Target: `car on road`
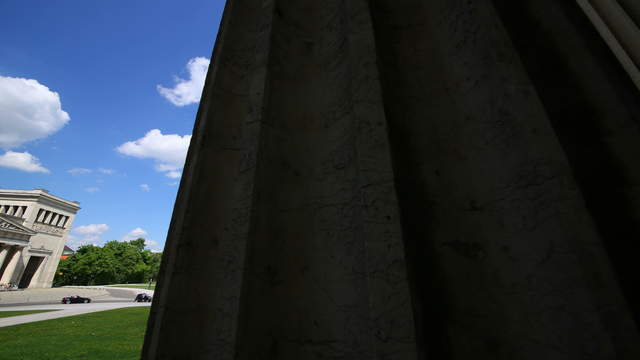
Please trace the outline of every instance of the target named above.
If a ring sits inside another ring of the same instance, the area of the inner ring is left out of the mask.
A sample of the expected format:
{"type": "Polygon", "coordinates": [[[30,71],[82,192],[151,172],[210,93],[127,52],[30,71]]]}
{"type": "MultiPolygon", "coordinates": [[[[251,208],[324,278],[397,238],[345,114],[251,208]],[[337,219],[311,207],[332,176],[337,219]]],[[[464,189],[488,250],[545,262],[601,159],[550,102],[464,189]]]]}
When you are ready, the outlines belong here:
{"type": "Polygon", "coordinates": [[[150,302],[152,301],[152,297],[149,295],[145,293],[140,293],[138,294],[137,294],[134,300],[136,302],[150,302]]]}
{"type": "Polygon", "coordinates": [[[89,298],[81,297],[77,295],[75,296],[63,297],[61,303],[65,304],[72,303],[90,303],[91,301],[91,299],[89,298]]]}

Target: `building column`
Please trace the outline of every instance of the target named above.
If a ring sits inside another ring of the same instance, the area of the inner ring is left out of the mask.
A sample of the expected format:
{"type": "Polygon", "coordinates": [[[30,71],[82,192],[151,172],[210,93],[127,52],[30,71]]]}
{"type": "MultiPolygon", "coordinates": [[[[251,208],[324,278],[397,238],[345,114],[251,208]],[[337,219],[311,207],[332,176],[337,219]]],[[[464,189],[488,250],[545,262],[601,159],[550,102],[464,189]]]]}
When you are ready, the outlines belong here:
{"type": "Polygon", "coordinates": [[[635,234],[640,225],[634,208],[640,188],[638,158],[639,95],[576,2],[534,0],[521,7],[505,0],[328,0],[324,2],[229,0],[220,28],[168,236],[142,355],[143,359],[187,358],[309,360],[322,358],[484,360],[640,359],[640,336],[630,306],[640,312],[639,300],[622,292],[620,283],[633,284],[637,271],[635,234]]]}
{"type": "Polygon", "coordinates": [[[0,283],[9,283],[11,280],[14,274],[17,264],[22,252],[22,248],[18,248],[10,255],[9,256],[9,262],[6,267],[1,279],[0,278],[0,283]]]}
{"type": "MultiPolygon", "coordinates": [[[[10,247],[5,245],[0,245],[0,271],[2,268],[2,266],[10,249],[10,247]]],[[[1,272],[0,275],[1,277],[1,272]]]]}
{"type": "Polygon", "coordinates": [[[640,26],[640,3],[634,0],[617,0],[618,3],[623,7],[626,12],[632,19],[639,28],[640,26]]]}

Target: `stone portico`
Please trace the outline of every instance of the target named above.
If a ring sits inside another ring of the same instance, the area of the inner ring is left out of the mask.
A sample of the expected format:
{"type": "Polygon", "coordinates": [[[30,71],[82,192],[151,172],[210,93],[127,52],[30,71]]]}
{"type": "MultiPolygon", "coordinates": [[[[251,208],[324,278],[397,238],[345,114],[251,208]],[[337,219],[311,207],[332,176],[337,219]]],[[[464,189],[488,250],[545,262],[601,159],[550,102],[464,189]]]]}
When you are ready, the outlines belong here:
{"type": "Polygon", "coordinates": [[[55,272],[65,245],[66,239],[76,213],[80,209],[77,202],[68,201],[48,193],[46,190],[8,190],[0,189],[0,284],[13,284],[21,288],[42,288],[51,287],[55,272]]]}

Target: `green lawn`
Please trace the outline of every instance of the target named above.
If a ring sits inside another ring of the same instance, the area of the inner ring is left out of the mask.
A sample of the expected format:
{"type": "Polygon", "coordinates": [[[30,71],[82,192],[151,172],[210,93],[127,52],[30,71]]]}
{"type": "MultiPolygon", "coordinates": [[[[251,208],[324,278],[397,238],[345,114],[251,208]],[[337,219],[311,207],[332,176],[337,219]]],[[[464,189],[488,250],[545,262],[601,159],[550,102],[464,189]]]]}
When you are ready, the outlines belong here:
{"type": "Polygon", "coordinates": [[[1,311],[0,309],[0,318],[4,318],[8,317],[24,315],[39,313],[53,311],[58,311],[56,310],[40,310],[20,311],[1,311]]]}
{"type": "Polygon", "coordinates": [[[11,326],[0,328],[0,359],[24,360],[83,359],[119,359],[139,359],[147,320],[150,308],[146,307],[138,307],[112,310],[25,324],[11,326]]]}
{"type": "Polygon", "coordinates": [[[137,288],[144,289],[155,290],[155,287],[156,283],[152,283],[149,288],[149,284],[124,284],[110,285],[106,285],[112,287],[132,288],[137,288]]]}

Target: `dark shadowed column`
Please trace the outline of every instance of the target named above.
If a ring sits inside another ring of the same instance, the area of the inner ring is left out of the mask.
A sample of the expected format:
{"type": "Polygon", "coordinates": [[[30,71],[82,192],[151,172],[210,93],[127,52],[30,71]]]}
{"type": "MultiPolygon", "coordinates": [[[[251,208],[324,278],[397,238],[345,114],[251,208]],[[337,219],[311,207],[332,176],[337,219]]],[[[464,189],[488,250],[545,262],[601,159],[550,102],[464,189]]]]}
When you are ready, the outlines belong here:
{"type": "Polygon", "coordinates": [[[626,235],[637,238],[639,165],[638,93],[574,2],[560,6],[550,0],[524,1],[520,7],[503,0],[274,0],[229,0],[221,24],[172,221],[143,352],[144,359],[287,360],[314,359],[445,360],[640,359],[640,339],[630,308],[638,309],[630,289],[639,270],[624,251],[638,248],[626,235]],[[565,76],[553,77],[547,72],[561,67],[565,76]],[[589,176],[611,170],[613,178],[589,176]],[[535,44],[536,52],[528,51],[526,42],[535,44]],[[601,195],[600,190],[614,191],[611,197],[601,195]],[[598,83],[608,93],[598,94],[598,83]]]}
{"type": "MultiPolygon", "coordinates": [[[[407,247],[415,249],[412,262],[418,263],[417,280],[428,352],[435,358],[470,359],[632,359],[639,356],[637,329],[621,295],[599,235],[573,176],[573,171],[550,120],[491,1],[413,0],[375,0],[373,8],[385,98],[407,247]]],[[[582,91],[578,86],[564,91],[582,91]]]]}
{"type": "Polygon", "coordinates": [[[171,227],[162,273],[145,348],[145,358],[278,359],[398,359],[417,358],[413,315],[379,81],[371,20],[366,1],[334,1],[314,2],[290,0],[272,4],[259,1],[232,1],[228,4],[205,89],[184,178],[171,227]]]}
{"type": "Polygon", "coordinates": [[[254,182],[259,139],[262,125],[273,7],[271,1],[230,1],[226,7],[212,59],[212,70],[208,73],[180,188],[175,206],[160,273],[163,279],[158,285],[142,358],[192,359],[199,358],[234,359],[246,251],[255,189],[254,182]]]}

